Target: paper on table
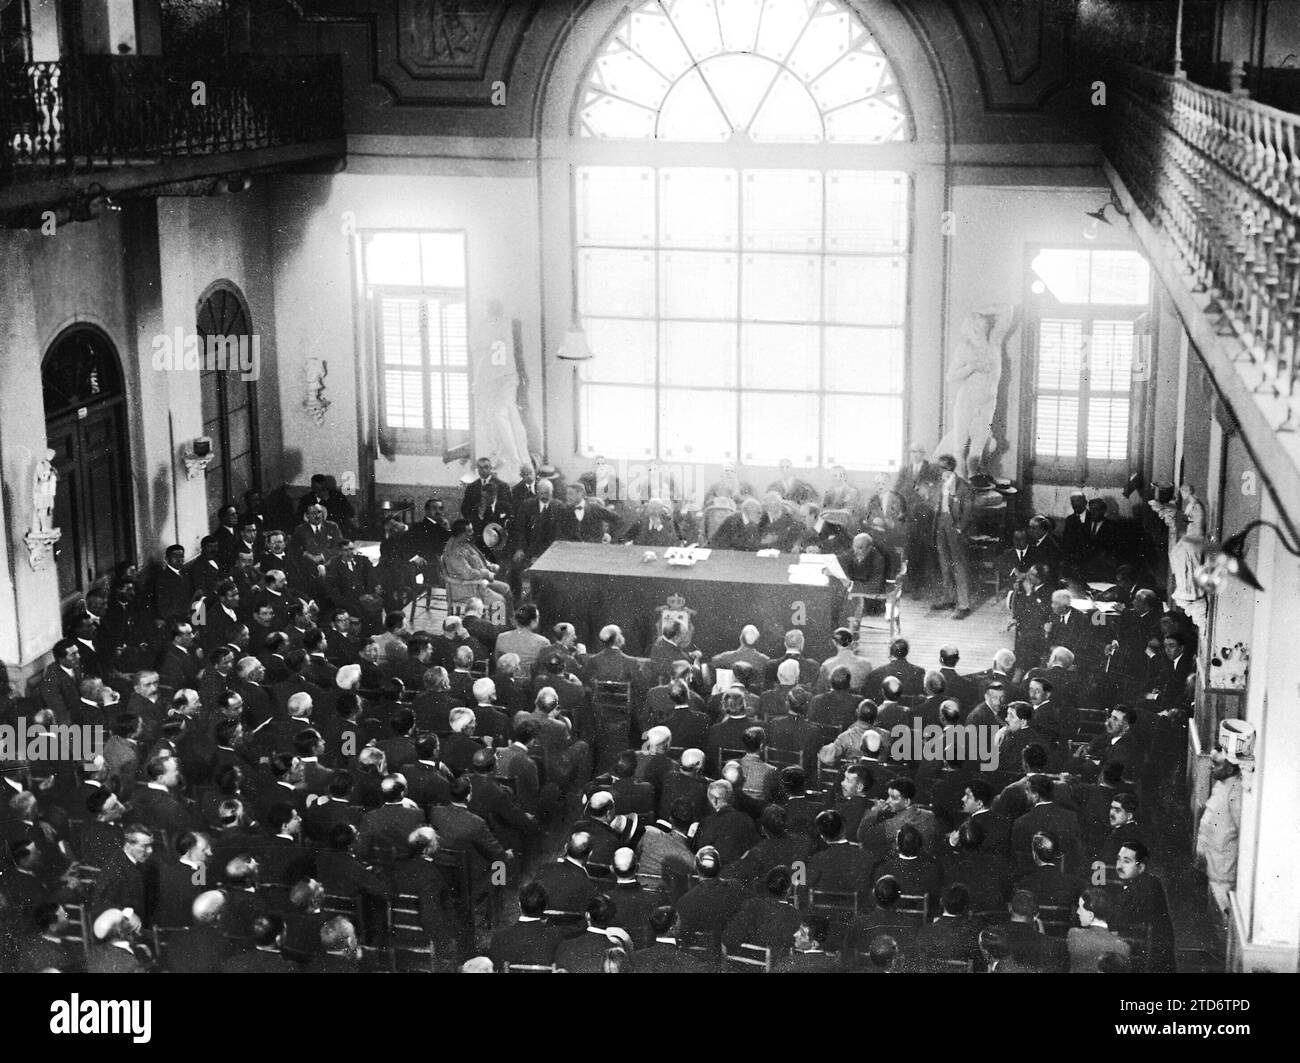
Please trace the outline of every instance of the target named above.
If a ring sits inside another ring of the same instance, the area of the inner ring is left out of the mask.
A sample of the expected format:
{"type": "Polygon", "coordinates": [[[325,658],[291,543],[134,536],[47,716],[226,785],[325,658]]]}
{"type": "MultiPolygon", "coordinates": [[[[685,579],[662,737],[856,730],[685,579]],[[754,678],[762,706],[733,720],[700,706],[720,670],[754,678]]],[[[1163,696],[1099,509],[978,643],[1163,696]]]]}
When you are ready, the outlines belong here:
{"type": "Polygon", "coordinates": [[[828,577],[818,568],[808,565],[790,565],[789,569],[788,582],[797,585],[824,586],[829,583],[828,577]]]}
{"type": "Polygon", "coordinates": [[[1090,612],[1094,611],[1102,613],[1110,613],[1114,612],[1117,604],[1112,602],[1096,601],[1091,599],[1071,599],[1071,606],[1076,609],[1086,612],[1090,612]]]}
{"type": "Polygon", "coordinates": [[[692,556],[698,561],[703,561],[708,559],[711,554],[711,548],[694,547],[691,548],[692,556]]]}
{"type": "Polygon", "coordinates": [[[780,556],[780,551],[776,549],[764,549],[756,552],[756,556],[767,558],[776,557],[780,556]]]}
{"type": "Polygon", "coordinates": [[[734,673],[731,669],[718,668],[714,670],[716,682],[712,692],[724,691],[730,689],[734,682],[734,673]]]}
{"type": "Polygon", "coordinates": [[[1102,593],[1106,592],[1114,588],[1115,583],[1099,582],[1090,582],[1086,585],[1095,592],[1102,593]]]}

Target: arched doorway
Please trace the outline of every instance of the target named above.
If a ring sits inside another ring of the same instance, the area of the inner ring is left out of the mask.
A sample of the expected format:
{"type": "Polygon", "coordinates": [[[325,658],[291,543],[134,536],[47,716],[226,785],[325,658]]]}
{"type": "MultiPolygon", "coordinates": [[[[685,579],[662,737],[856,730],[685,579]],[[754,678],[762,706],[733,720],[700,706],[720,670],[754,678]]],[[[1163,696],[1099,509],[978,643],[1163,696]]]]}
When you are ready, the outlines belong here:
{"type": "MultiPolygon", "coordinates": [[[[210,520],[214,519],[218,509],[228,501],[242,510],[244,492],[261,489],[260,458],[257,430],[256,385],[236,368],[205,363],[200,375],[204,434],[213,440],[215,459],[206,471],[206,490],[210,520]]],[[[199,302],[196,334],[203,341],[205,353],[211,346],[209,339],[219,337],[243,350],[252,349],[253,333],[249,312],[243,296],[233,284],[220,280],[199,302]]]]}
{"type": "Polygon", "coordinates": [[[122,371],[116,351],[106,333],[90,325],[77,324],[57,336],[41,363],[48,446],[55,451],[54,464],[60,480],[55,505],[55,523],[64,532],[56,553],[60,593],[65,597],[82,594],[99,578],[110,575],[118,562],[134,558],[134,517],[122,371]]]}

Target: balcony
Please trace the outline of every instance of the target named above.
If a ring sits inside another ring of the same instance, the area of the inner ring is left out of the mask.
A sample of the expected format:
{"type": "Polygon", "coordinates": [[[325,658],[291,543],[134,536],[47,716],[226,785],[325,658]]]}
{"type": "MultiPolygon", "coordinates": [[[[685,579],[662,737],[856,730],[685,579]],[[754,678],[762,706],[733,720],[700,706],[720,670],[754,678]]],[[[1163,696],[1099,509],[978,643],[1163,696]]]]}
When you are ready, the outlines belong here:
{"type": "Polygon", "coordinates": [[[1297,333],[1300,329],[1300,117],[1251,100],[1124,63],[1108,63],[1092,55],[1089,69],[1101,69],[1110,97],[1103,111],[1103,146],[1113,184],[1131,211],[1134,229],[1162,277],[1186,329],[1239,420],[1258,458],[1270,451],[1289,466],[1276,485],[1300,513],[1300,367],[1297,363],[1297,333]]]}
{"type": "Polygon", "coordinates": [[[321,152],[273,150],[328,143],[325,154],[343,155],[342,67],[337,56],[240,56],[214,64],[164,57],[103,57],[0,68],[0,210],[31,199],[30,183],[95,175],[101,180],[126,168],[154,168],[154,175],[134,174],[133,184],[178,180],[195,171],[207,174],[257,168],[277,159],[319,156],[321,152]],[[206,159],[216,165],[188,167],[174,163],[206,159]]]}

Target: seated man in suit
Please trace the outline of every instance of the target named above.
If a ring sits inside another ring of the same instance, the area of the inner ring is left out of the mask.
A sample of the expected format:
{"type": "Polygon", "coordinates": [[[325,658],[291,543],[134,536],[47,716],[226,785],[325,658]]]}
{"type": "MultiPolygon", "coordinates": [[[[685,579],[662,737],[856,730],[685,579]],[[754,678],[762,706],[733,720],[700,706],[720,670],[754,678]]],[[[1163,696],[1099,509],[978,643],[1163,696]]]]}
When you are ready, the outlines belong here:
{"type": "Polygon", "coordinates": [[[741,503],[739,511],[726,518],[713,535],[710,542],[711,548],[747,552],[753,552],[759,549],[763,508],[759,500],[749,497],[741,503]]]}
{"type": "Polygon", "coordinates": [[[513,598],[509,585],[497,578],[499,565],[488,561],[473,543],[473,525],[462,517],[451,525],[451,538],[443,553],[443,566],[447,576],[453,580],[476,584],[474,595],[483,600],[491,615],[508,616],[513,610],[513,598]]]}
{"type": "Polygon", "coordinates": [[[554,962],[557,949],[564,939],[560,930],[546,922],[545,913],[550,903],[545,885],[532,880],[521,887],[519,893],[520,917],[515,923],[496,930],[492,937],[488,953],[498,971],[504,971],[507,964],[548,965],[554,962]]]}

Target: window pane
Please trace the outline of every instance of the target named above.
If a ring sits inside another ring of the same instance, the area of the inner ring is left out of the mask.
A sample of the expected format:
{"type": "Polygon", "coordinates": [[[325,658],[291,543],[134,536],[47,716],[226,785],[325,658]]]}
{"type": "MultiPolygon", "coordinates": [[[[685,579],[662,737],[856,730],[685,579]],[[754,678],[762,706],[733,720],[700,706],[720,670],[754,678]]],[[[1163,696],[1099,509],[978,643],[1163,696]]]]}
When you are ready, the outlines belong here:
{"type": "Polygon", "coordinates": [[[653,321],[622,320],[587,317],[583,322],[590,348],[595,355],[591,361],[582,363],[580,367],[584,378],[603,382],[652,384],[655,379],[655,346],[656,326],[653,321]]]}
{"type": "Polygon", "coordinates": [[[662,392],[660,429],[662,456],[687,461],[721,461],[735,458],[737,420],[737,402],[735,392],[665,388],[662,392]]]}
{"type": "Polygon", "coordinates": [[[736,383],[736,326],[732,323],[664,322],[662,326],[663,358],[663,379],[665,383],[677,386],[734,387],[736,383]]]}
{"type": "Polygon", "coordinates": [[[904,260],[896,257],[864,258],[828,256],[826,260],[826,321],[849,324],[901,325],[904,320],[906,305],[906,272],[904,260]]]}
{"type": "Polygon", "coordinates": [[[1034,259],[1031,265],[1032,270],[1059,302],[1067,304],[1083,304],[1088,302],[1089,284],[1089,252],[1085,250],[1062,250],[1042,250],[1034,259]]]}
{"type": "Polygon", "coordinates": [[[902,330],[827,327],[825,331],[826,357],[826,390],[834,392],[870,392],[903,393],[904,341],[902,330]]]}
{"type": "Polygon", "coordinates": [[[422,429],[424,425],[424,404],[422,374],[418,371],[403,371],[388,369],[383,372],[385,421],[386,427],[397,428],[422,429]]]}
{"type": "Polygon", "coordinates": [[[694,169],[665,169],[661,171],[660,182],[661,242],[664,246],[733,249],[737,246],[737,201],[736,172],[731,170],[694,169]]]}
{"type": "Polygon", "coordinates": [[[675,0],[671,3],[663,5],[668,12],[677,31],[696,60],[717,54],[722,48],[717,14],[713,0],[675,0]]]}
{"type": "Polygon", "coordinates": [[[750,0],[717,0],[718,19],[721,27],[723,45],[726,49],[734,51],[753,51],[756,42],[762,5],[750,0]]]}
{"type": "Polygon", "coordinates": [[[780,72],[780,67],[771,61],[748,54],[729,54],[710,59],[701,65],[701,71],[706,82],[725,113],[732,130],[744,130],[748,128],[759,104],[769,87],[780,72]]]}
{"type": "Polygon", "coordinates": [[[827,174],[827,250],[843,252],[903,252],[908,247],[908,181],[905,174],[889,172],[858,172],[832,171],[827,174]]]}
{"type": "Polygon", "coordinates": [[[589,90],[586,94],[580,115],[580,130],[582,135],[601,138],[638,139],[652,139],[655,135],[658,116],[655,110],[637,105],[589,90]]]}
{"type": "Polygon", "coordinates": [[[876,143],[904,140],[907,136],[907,123],[901,100],[896,93],[883,94],[836,109],[826,114],[826,139],[833,142],[852,143],[876,143]]]}
{"type": "Polygon", "coordinates": [[[628,46],[643,55],[654,67],[668,78],[674,79],[687,70],[694,60],[668,17],[657,4],[644,5],[630,16],[627,26],[621,36],[628,46]]]}
{"type": "Polygon", "coordinates": [[[468,350],[466,308],[464,302],[448,302],[430,301],[428,305],[429,345],[432,364],[456,367],[468,366],[468,350]]]}
{"type": "Polygon", "coordinates": [[[796,388],[814,390],[819,387],[819,329],[812,325],[764,324],[745,323],[741,331],[741,384],[747,388],[796,388]]]}
{"type": "Polygon", "coordinates": [[[442,372],[434,371],[430,374],[432,403],[431,423],[434,430],[467,430],[469,426],[469,385],[467,372],[442,372]]]}
{"type": "Polygon", "coordinates": [[[205,369],[200,372],[200,381],[202,416],[206,423],[220,418],[219,391],[219,371],[205,369]]]}
{"type": "Polygon", "coordinates": [[[823,139],[823,127],[821,115],[806,86],[787,71],[783,71],[777,78],[750,127],[750,136],[758,143],[786,143],[813,142],[823,139]]]}
{"type": "Polygon", "coordinates": [[[1095,460],[1126,460],[1128,456],[1128,446],[1130,406],[1127,398],[1111,398],[1092,396],[1089,403],[1089,413],[1087,427],[1087,458],[1095,460]]]}
{"type": "Polygon", "coordinates": [[[1079,402],[1076,395],[1043,395],[1038,397],[1036,404],[1035,454],[1039,457],[1049,456],[1074,458],[1077,454],[1079,402]]]}
{"type": "Polygon", "coordinates": [[[669,89],[669,81],[633,51],[614,46],[596,60],[592,79],[611,94],[645,106],[657,108],[669,89]]]}
{"type": "Polygon", "coordinates": [[[743,261],[742,275],[743,309],[742,316],[747,319],[761,319],[793,322],[816,321],[821,317],[821,260],[819,256],[779,255],[745,255],[743,261]]]}
{"type": "Polygon", "coordinates": [[[825,399],[825,418],[823,428],[825,456],[824,460],[827,465],[839,464],[851,469],[888,470],[897,468],[902,448],[902,397],[866,396],[841,396],[828,394],[825,399]]]}
{"type": "Polygon", "coordinates": [[[823,110],[829,110],[860,99],[879,84],[888,67],[885,58],[874,50],[855,49],[844,56],[815,80],[810,87],[814,97],[823,110]]]}
{"type": "Polygon", "coordinates": [[[652,317],[654,313],[654,258],[650,252],[580,249],[579,254],[579,306],[582,314],[616,317],[652,317]]]}
{"type": "Polygon", "coordinates": [[[1133,323],[1129,321],[1107,321],[1099,320],[1093,322],[1089,366],[1089,386],[1092,391],[1128,392],[1131,388],[1133,352],[1134,346],[1133,323]]]}
{"type": "Polygon", "coordinates": [[[745,171],[744,176],[744,245],[747,250],[781,250],[804,251],[820,250],[822,244],[823,213],[822,204],[822,174],[814,171],[745,171]]]}
{"type": "Polygon", "coordinates": [[[1082,322],[1077,320],[1044,318],[1040,321],[1037,383],[1039,389],[1078,391],[1081,381],[1083,345],[1082,322]]]}
{"type": "Polygon", "coordinates": [[[652,456],[655,436],[655,400],[653,388],[633,388],[587,384],[581,390],[581,416],[584,450],[589,454],[601,454],[611,458],[643,458],[652,456]]]}
{"type": "Polygon", "coordinates": [[[1150,270],[1144,258],[1136,252],[1123,250],[1093,252],[1091,275],[1091,301],[1095,304],[1147,305],[1149,299],[1150,270]]]}
{"type": "Polygon", "coordinates": [[[865,34],[858,19],[846,11],[837,11],[830,5],[824,5],[793,47],[787,60],[790,67],[802,80],[813,79],[845,53],[854,42],[865,34]]]}
{"type": "Polygon", "coordinates": [[[738,259],[736,255],[698,252],[666,252],[660,254],[661,272],[661,315],[672,318],[735,318],[737,314],[737,271],[738,259]]]}
{"type": "Polygon", "coordinates": [[[372,233],[364,243],[365,266],[367,283],[373,285],[395,285],[418,286],[421,282],[420,249],[418,233],[372,233]]]}
{"type": "Polygon", "coordinates": [[[465,272],[465,239],[462,233],[422,233],[420,237],[422,264],[422,285],[427,287],[464,288],[466,283],[465,272]]]}
{"type": "Polygon", "coordinates": [[[385,297],[380,300],[381,334],[381,362],[388,366],[421,367],[423,362],[421,335],[420,301],[414,298],[406,299],[385,297]]]}
{"type": "Polygon", "coordinates": [[[775,466],[782,458],[788,458],[796,465],[817,466],[819,400],[817,394],[799,393],[747,393],[742,395],[741,444],[742,461],[775,466]]]}
{"type": "Polygon", "coordinates": [[[578,241],[584,245],[609,245],[627,247],[640,247],[652,245],[654,238],[654,190],[652,169],[639,167],[583,167],[578,170],[576,200],[578,215],[578,241]]]}
{"type": "Polygon", "coordinates": [[[681,78],[670,91],[659,113],[656,136],[660,139],[680,141],[721,142],[729,139],[732,132],[731,125],[721,111],[715,98],[709,90],[698,69],[693,69],[681,78]]]}
{"type": "Polygon", "coordinates": [[[790,2],[786,0],[765,0],[763,7],[758,38],[758,53],[782,62],[797,41],[811,17],[811,12],[808,5],[790,2]]]}

